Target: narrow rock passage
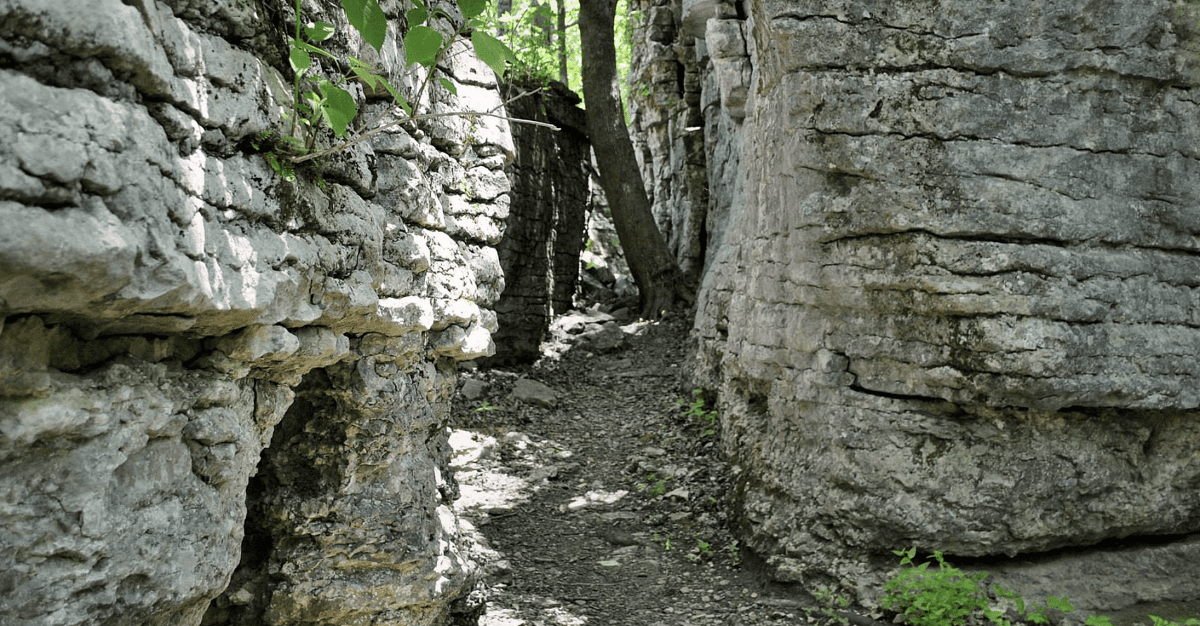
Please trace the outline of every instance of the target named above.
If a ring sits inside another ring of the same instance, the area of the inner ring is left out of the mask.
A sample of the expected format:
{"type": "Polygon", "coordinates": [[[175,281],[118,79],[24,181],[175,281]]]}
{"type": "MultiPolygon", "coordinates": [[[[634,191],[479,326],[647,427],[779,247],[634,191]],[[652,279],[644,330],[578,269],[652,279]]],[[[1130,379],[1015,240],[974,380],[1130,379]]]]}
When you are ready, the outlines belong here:
{"type": "Polygon", "coordinates": [[[456,506],[478,542],[475,556],[486,573],[488,604],[481,626],[618,625],[737,625],[809,623],[809,615],[793,590],[767,590],[756,582],[739,547],[726,529],[725,498],[730,472],[719,459],[716,428],[706,415],[712,404],[687,411],[697,399],[689,381],[689,349],[686,320],[679,318],[655,324],[626,324],[623,346],[608,353],[592,353],[584,343],[532,366],[466,372],[454,408],[455,475],[461,494],[456,506]]]}

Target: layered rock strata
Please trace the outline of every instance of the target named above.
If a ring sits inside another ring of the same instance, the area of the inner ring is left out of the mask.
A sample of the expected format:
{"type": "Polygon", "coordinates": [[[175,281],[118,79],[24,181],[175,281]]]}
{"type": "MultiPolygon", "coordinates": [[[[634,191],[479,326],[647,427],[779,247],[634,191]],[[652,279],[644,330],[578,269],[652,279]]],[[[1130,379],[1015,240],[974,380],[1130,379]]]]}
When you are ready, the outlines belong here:
{"type": "MultiPolygon", "coordinates": [[[[757,0],[745,3],[745,32],[751,79],[745,103],[739,171],[726,230],[710,255],[697,313],[700,381],[720,390],[725,449],[738,468],[738,510],[743,536],[779,580],[844,587],[870,603],[894,559],[889,550],[910,546],[974,559],[1026,594],[1043,596],[1084,570],[1088,578],[1063,590],[1084,608],[1106,610],[1139,601],[1200,598],[1191,570],[1163,569],[1162,563],[1196,563],[1193,533],[1200,531],[1200,367],[1200,67],[1195,10],[1168,0],[1134,3],[1063,0],[964,4],[757,0]]],[[[735,29],[719,19],[737,6],[687,1],[683,6],[711,12],[703,33],[709,46],[735,29]]],[[[723,86],[703,98],[727,104],[733,92],[723,86]]]]}
{"type": "MultiPolygon", "coordinates": [[[[508,182],[502,170],[513,154],[506,122],[451,118],[395,128],[347,151],[297,169],[294,182],[277,175],[264,157],[284,132],[292,91],[286,54],[292,2],[229,3],[10,0],[0,3],[0,318],[0,623],[35,626],[110,624],[443,624],[454,611],[471,613],[472,566],[456,550],[444,422],[457,361],[491,354],[492,303],[504,286],[496,252],[507,207],[508,182]]],[[[335,2],[304,2],[305,19],[331,21],[340,32],[325,48],[374,62],[410,95],[424,77],[406,72],[394,22],[381,55],[356,38],[335,2]]],[[[499,106],[492,73],[469,54],[455,54],[445,76],[457,84],[457,97],[437,88],[419,106],[437,112],[499,106]]],[[[386,103],[353,88],[364,120],[384,111],[386,103]]]]}
{"type": "Polygon", "coordinates": [[[708,210],[708,193],[705,176],[704,122],[701,99],[701,74],[693,38],[680,34],[679,19],[680,4],[671,0],[643,0],[634,4],[631,15],[640,20],[635,31],[633,58],[627,84],[631,133],[647,193],[651,201],[656,221],[674,255],[685,272],[697,276],[703,263],[706,240],[705,218],[708,210]]]}
{"type": "Polygon", "coordinates": [[[580,273],[580,254],[584,246],[585,224],[591,202],[589,175],[591,167],[591,147],[586,135],[586,121],[579,97],[555,81],[547,89],[535,84],[505,84],[506,109],[511,118],[547,123],[559,129],[519,122],[511,125],[516,156],[509,171],[511,203],[503,239],[497,247],[507,286],[495,306],[500,328],[495,334],[496,354],[490,362],[531,361],[541,357],[541,343],[549,330],[552,316],[571,309],[580,273]]]}

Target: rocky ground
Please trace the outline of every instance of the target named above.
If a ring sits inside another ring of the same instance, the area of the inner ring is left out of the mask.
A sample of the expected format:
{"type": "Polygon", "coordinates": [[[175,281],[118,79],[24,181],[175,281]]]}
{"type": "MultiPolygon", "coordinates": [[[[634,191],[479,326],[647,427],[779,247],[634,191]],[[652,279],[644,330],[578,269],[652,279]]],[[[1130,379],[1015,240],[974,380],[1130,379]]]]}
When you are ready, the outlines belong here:
{"type": "MultiPolygon", "coordinates": [[[[688,336],[690,318],[678,316],[654,323],[633,320],[621,309],[610,315],[593,309],[557,318],[543,358],[532,366],[465,368],[453,408],[454,477],[460,496],[456,503],[475,557],[485,573],[487,607],[480,626],[646,625],[735,626],[814,624],[821,626],[882,626],[901,621],[894,613],[834,611],[800,588],[763,584],[753,560],[729,533],[726,510],[731,471],[718,453],[719,427],[710,399],[692,385],[689,366],[694,350],[688,336]]],[[[1145,625],[1151,612],[1182,620],[1196,611],[1180,603],[1160,603],[1110,615],[1113,625],[1145,625]]],[[[1082,624],[1083,616],[1069,617],[1050,611],[1052,625],[1082,624]]],[[[1009,609],[1005,617],[1022,626],[1029,624],[1009,609]]]]}
{"type": "Polygon", "coordinates": [[[763,587],[727,527],[725,500],[730,473],[719,457],[715,419],[689,381],[688,323],[682,316],[656,323],[623,321],[620,310],[616,319],[597,312],[567,315],[556,322],[557,341],[547,347],[547,356],[532,366],[467,370],[455,403],[454,463],[461,496],[456,506],[477,532],[478,556],[487,573],[489,598],[481,626],[614,625],[721,625],[794,624],[821,620],[801,591],[763,587]]]}

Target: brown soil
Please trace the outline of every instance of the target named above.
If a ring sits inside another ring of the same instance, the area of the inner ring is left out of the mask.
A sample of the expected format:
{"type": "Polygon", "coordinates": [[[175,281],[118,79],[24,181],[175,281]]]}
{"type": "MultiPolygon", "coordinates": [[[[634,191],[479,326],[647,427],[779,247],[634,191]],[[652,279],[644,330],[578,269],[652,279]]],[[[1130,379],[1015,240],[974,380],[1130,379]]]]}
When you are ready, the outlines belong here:
{"type": "Polygon", "coordinates": [[[729,531],[726,501],[730,475],[718,452],[718,434],[707,421],[685,411],[694,400],[689,364],[694,352],[688,339],[686,319],[680,317],[642,326],[618,351],[594,355],[581,346],[531,366],[475,370],[462,376],[488,384],[485,394],[470,400],[458,394],[454,409],[456,478],[462,493],[455,507],[478,533],[475,557],[486,573],[487,611],[479,623],[484,626],[555,625],[740,625],[813,623],[797,590],[769,589],[760,584],[729,531]],[[557,405],[547,409],[509,397],[514,381],[523,377],[546,383],[558,393],[557,405]]]}

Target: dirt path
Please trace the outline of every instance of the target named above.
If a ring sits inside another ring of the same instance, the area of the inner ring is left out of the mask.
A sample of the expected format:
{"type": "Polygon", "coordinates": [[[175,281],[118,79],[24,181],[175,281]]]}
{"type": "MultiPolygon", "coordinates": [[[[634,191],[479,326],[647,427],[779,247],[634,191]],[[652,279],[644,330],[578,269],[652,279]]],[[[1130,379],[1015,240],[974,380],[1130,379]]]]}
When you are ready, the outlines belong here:
{"type": "Polygon", "coordinates": [[[717,455],[717,436],[703,409],[686,410],[695,400],[687,372],[691,354],[685,321],[678,319],[652,325],[643,323],[618,351],[592,354],[584,345],[533,366],[469,371],[455,405],[455,473],[462,494],[456,507],[479,532],[478,557],[487,572],[489,599],[482,626],[613,625],[737,625],[810,623],[807,613],[795,598],[763,588],[751,573],[738,546],[727,531],[724,503],[728,473],[717,455]],[[511,396],[515,384],[521,378],[545,383],[557,397],[552,406],[538,406],[537,399],[518,401],[511,396]]]}

